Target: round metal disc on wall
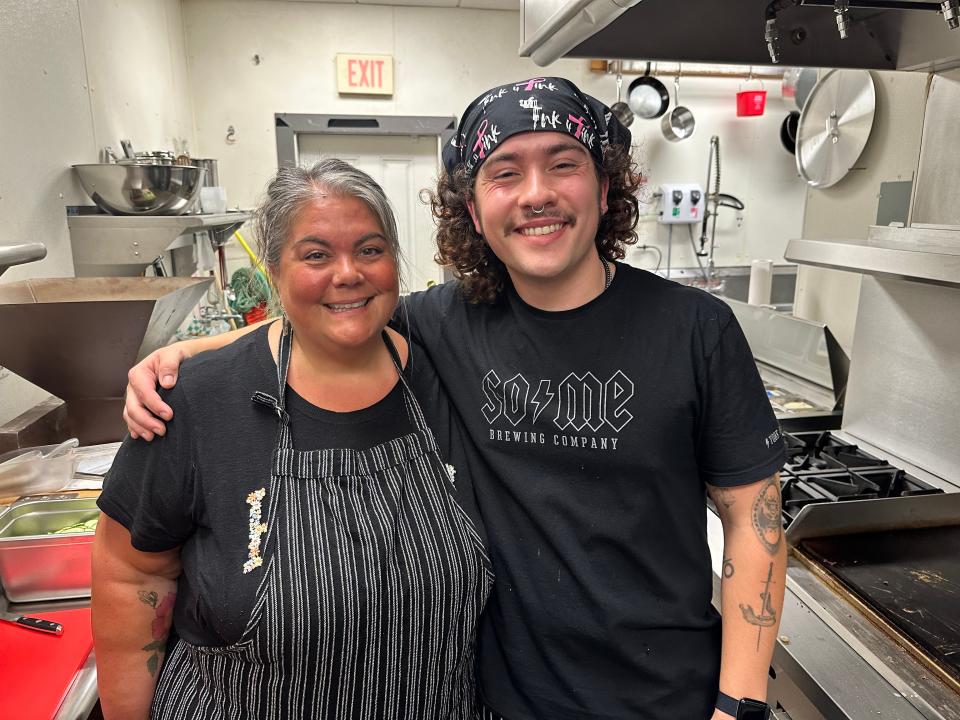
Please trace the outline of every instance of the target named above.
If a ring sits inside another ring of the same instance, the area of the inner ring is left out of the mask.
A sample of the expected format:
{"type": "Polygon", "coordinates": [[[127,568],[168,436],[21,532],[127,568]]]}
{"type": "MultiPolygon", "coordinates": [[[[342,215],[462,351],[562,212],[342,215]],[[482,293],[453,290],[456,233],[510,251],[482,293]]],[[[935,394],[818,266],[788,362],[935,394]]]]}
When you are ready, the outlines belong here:
{"type": "Polygon", "coordinates": [[[817,188],[826,188],[835,184],[845,176],[858,159],[865,146],[872,128],[876,99],[873,78],[866,70],[830,70],[814,87],[806,101],[799,123],[796,144],[796,159],[798,171],[808,184],[817,188]]]}

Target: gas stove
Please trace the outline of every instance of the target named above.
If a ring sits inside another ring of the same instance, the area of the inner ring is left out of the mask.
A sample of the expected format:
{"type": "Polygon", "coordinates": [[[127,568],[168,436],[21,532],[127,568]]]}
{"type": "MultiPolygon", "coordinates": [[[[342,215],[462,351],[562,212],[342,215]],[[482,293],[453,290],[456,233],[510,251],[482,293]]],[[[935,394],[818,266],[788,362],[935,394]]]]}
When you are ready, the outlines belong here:
{"type": "Polygon", "coordinates": [[[784,439],[787,450],[787,460],[781,472],[782,515],[785,528],[790,525],[803,507],[813,504],[937,494],[944,492],[892,465],[885,459],[872,455],[828,432],[784,433],[784,439]]]}

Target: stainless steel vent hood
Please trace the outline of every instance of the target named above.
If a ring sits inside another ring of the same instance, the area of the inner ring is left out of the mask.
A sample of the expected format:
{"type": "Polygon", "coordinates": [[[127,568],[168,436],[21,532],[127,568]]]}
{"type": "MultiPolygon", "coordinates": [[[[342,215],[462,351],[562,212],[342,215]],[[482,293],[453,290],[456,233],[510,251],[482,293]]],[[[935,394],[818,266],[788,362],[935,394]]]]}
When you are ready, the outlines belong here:
{"type": "Polygon", "coordinates": [[[774,13],[779,39],[779,64],[786,66],[938,71],[960,67],[960,29],[952,29],[947,22],[957,1],[929,2],[918,0],[846,0],[850,10],[840,18],[833,0],[671,0],[522,0],[522,36],[520,55],[530,57],[539,65],[546,65],[561,57],[606,58],[699,62],[715,64],[772,65],[765,32],[770,10],[774,13]],[[841,39],[837,19],[843,19],[847,39],[841,39]]]}

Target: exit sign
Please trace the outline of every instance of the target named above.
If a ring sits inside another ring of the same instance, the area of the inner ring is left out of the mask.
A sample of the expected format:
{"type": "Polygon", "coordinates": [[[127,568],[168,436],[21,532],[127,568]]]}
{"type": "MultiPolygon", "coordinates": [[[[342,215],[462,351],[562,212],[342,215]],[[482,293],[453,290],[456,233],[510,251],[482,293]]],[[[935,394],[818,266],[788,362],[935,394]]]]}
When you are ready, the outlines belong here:
{"type": "Polygon", "coordinates": [[[389,55],[374,55],[336,54],[337,74],[337,90],[341,94],[393,95],[393,58],[389,55]]]}

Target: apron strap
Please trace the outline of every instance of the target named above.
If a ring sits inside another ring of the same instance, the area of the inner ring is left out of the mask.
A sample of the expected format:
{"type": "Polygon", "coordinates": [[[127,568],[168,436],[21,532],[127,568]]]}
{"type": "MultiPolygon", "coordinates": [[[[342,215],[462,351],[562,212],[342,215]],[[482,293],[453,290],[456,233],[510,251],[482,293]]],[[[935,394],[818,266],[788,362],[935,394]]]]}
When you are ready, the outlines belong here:
{"type": "Polygon", "coordinates": [[[288,319],[284,318],[281,336],[279,344],[277,368],[278,376],[278,402],[280,410],[285,410],[285,401],[288,373],[292,351],[292,345],[293,331],[288,319]]]}
{"type": "Polygon", "coordinates": [[[400,358],[399,354],[388,332],[385,328],[382,332],[382,338],[391,356],[404,390],[404,395],[405,405],[409,418],[413,424],[418,430],[429,432],[429,428],[420,406],[406,380],[400,358]]]}
{"type": "Polygon", "coordinates": [[[277,416],[280,425],[277,446],[275,450],[275,457],[279,457],[276,451],[292,448],[292,436],[290,430],[290,417],[285,408],[285,401],[286,379],[289,368],[292,346],[292,329],[288,321],[284,318],[278,353],[277,372],[277,378],[278,388],[276,396],[258,390],[253,393],[251,400],[272,410],[277,416]]]}
{"type": "Polygon", "coordinates": [[[285,425],[289,423],[289,415],[283,408],[280,402],[273,396],[258,390],[253,393],[251,400],[256,403],[263,405],[274,411],[277,415],[279,420],[285,425]]]}
{"type": "MultiPolygon", "coordinates": [[[[268,407],[276,413],[281,425],[280,444],[284,447],[291,447],[290,418],[285,408],[287,379],[292,351],[292,327],[288,320],[284,319],[282,332],[279,345],[277,368],[278,391],[276,397],[261,391],[253,392],[252,401],[268,407]]],[[[387,331],[383,329],[381,336],[389,352],[403,388],[405,405],[409,417],[413,425],[420,431],[430,431],[421,408],[405,378],[399,354],[387,331]]]]}

